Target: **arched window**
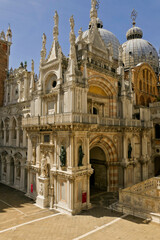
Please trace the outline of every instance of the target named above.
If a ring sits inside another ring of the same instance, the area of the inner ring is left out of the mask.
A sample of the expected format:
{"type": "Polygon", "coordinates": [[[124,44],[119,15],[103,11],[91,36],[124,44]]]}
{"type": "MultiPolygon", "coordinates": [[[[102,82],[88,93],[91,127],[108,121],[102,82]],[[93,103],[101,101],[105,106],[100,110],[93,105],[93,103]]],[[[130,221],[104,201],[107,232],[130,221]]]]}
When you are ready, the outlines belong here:
{"type": "Polygon", "coordinates": [[[143,70],[143,80],[145,80],[145,70],[143,70]]]}
{"type": "Polygon", "coordinates": [[[4,126],[3,121],[1,121],[1,125],[0,128],[1,126],[0,131],[0,138],[3,139],[4,139],[4,126]]]}
{"type": "Polygon", "coordinates": [[[17,135],[17,129],[16,131],[17,124],[16,126],[16,121],[17,120],[13,119],[12,126],[12,139],[16,139],[17,135]]]}
{"type": "Polygon", "coordinates": [[[7,171],[7,163],[5,158],[3,168],[3,172],[6,173],[7,171]]]}
{"type": "Polygon", "coordinates": [[[143,82],[143,91],[146,91],[145,82],[143,82]]]}
{"type": "Polygon", "coordinates": [[[20,161],[18,161],[17,166],[16,172],[17,178],[20,178],[21,174],[21,165],[20,161]]]}
{"type": "Polygon", "coordinates": [[[156,124],[155,127],[155,137],[156,139],[160,139],[160,125],[158,124],[156,124]]]}
{"type": "Polygon", "coordinates": [[[139,88],[141,92],[142,90],[142,81],[140,79],[139,84],[139,88]]]}
{"type": "Polygon", "coordinates": [[[9,119],[8,117],[5,121],[6,135],[6,143],[10,142],[9,141],[9,119]]]}

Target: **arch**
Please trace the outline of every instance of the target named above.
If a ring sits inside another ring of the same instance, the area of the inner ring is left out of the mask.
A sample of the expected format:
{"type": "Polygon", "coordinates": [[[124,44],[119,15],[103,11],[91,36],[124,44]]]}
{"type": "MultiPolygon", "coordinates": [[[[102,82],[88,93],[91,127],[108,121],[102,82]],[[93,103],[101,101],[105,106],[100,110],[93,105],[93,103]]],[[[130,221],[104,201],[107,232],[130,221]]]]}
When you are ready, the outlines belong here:
{"type": "Polygon", "coordinates": [[[106,94],[108,96],[116,96],[117,94],[118,89],[116,89],[108,79],[98,75],[93,75],[89,77],[88,80],[89,87],[91,86],[95,86],[99,88],[103,89],[103,90],[106,94]]]}
{"type": "Polygon", "coordinates": [[[142,91],[142,81],[140,79],[139,84],[139,90],[142,91]]]}
{"type": "Polygon", "coordinates": [[[113,142],[110,138],[104,135],[98,135],[100,136],[96,136],[90,139],[90,151],[91,153],[92,149],[97,148],[95,147],[101,148],[105,155],[105,159],[106,159],[105,163],[107,168],[107,190],[112,192],[113,191],[117,191],[118,189],[118,166],[116,163],[118,158],[117,154],[117,150],[114,143],[113,142]]]}
{"type": "Polygon", "coordinates": [[[106,160],[106,156],[102,148],[96,146],[90,150],[90,163],[94,171],[90,178],[90,184],[91,194],[95,192],[96,191],[107,191],[108,180],[107,179],[107,169],[106,160]]]}
{"type": "Polygon", "coordinates": [[[9,141],[9,133],[10,123],[10,119],[8,118],[5,119],[5,123],[6,137],[6,143],[10,142],[9,141]]]}
{"type": "Polygon", "coordinates": [[[57,83],[57,75],[55,71],[49,71],[49,72],[45,74],[44,79],[44,93],[48,93],[52,90],[53,86],[53,82],[55,82],[56,81],[57,83]]]}
{"type": "Polygon", "coordinates": [[[1,120],[0,131],[0,138],[3,139],[4,139],[4,124],[3,120],[1,120]]]}
{"type": "Polygon", "coordinates": [[[111,162],[116,162],[117,160],[117,151],[115,146],[112,140],[108,137],[104,135],[100,135],[100,136],[93,137],[90,142],[90,149],[91,149],[96,146],[99,146],[99,143],[101,148],[102,148],[106,155],[109,153],[109,158],[107,159],[111,162]]]}
{"type": "Polygon", "coordinates": [[[17,122],[15,118],[13,117],[11,124],[12,134],[12,139],[14,139],[14,141],[17,137],[17,129],[16,131],[17,126],[17,122]]]}

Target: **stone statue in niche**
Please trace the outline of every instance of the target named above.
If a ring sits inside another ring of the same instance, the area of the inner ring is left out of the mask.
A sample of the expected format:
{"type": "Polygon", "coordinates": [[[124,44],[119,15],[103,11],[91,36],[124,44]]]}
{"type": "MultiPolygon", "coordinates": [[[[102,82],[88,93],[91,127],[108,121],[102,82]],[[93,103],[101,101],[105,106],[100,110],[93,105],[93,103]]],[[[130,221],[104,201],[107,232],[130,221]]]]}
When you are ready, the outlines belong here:
{"type": "Polygon", "coordinates": [[[132,149],[131,143],[129,143],[128,146],[128,159],[131,159],[132,149]]]}
{"type": "Polygon", "coordinates": [[[78,166],[83,166],[82,162],[84,155],[84,154],[82,150],[82,146],[79,146],[79,156],[78,154],[79,157],[78,162],[78,166]]]}
{"type": "Polygon", "coordinates": [[[66,165],[66,151],[64,147],[65,146],[61,146],[60,155],[61,167],[67,166],[66,165]]]}
{"type": "Polygon", "coordinates": [[[41,164],[41,177],[48,177],[48,171],[47,164],[47,160],[45,154],[42,155],[41,164]]]}

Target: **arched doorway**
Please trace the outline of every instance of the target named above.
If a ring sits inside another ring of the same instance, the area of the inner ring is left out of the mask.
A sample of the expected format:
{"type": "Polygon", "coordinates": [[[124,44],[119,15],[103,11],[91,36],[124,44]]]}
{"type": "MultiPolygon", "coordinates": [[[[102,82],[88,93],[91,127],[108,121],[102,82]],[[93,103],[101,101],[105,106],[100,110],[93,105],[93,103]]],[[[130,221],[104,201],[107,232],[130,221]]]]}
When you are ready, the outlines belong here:
{"type": "Polygon", "coordinates": [[[10,163],[10,184],[13,185],[14,185],[14,160],[15,159],[11,158],[10,163]]]}
{"type": "Polygon", "coordinates": [[[155,176],[160,176],[160,157],[156,157],[154,161],[155,171],[155,176]]]}
{"type": "Polygon", "coordinates": [[[95,192],[106,191],[107,191],[107,169],[106,160],[106,156],[103,150],[99,147],[95,147],[90,150],[90,163],[93,169],[94,169],[94,173],[91,175],[90,180],[90,189],[91,195],[95,193],[95,192]]]}

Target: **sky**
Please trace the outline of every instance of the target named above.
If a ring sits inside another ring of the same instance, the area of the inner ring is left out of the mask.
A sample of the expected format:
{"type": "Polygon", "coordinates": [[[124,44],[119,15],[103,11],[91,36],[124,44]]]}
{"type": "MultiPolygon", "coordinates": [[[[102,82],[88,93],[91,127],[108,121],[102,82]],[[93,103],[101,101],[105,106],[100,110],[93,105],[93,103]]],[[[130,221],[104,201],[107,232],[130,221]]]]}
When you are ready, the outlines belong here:
{"type": "MultiPolygon", "coordinates": [[[[78,30],[82,27],[83,31],[87,30],[90,19],[89,17],[91,6],[91,0],[0,0],[0,33],[2,30],[6,33],[9,24],[10,24],[13,35],[10,58],[10,67],[14,68],[18,68],[21,62],[27,61],[28,66],[27,68],[30,72],[31,66],[31,60],[33,59],[35,63],[35,73],[39,73],[40,52],[42,45],[42,36],[44,32],[47,37],[47,42],[46,46],[47,50],[47,54],[49,53],[53,39],[53,30],[54,24],[53,17],[56,9],[59,15],[59,42],[62,48],[63,53],[68,57],[69,49],[69,36],[70,28],[69,19],[73,14],[75,21],[75,33],[78,37],[78,30]]],[[[98,12],[98,16],[103,22],[104,28],[114,33],[122,45],[126,40],[126,31],[132,26],[131,13],[134,8],[138,13],[136,21],[136,25],[140,27],[143,31],[143,38],[149,41],[157,50],[159,53],[160,43],[160,0],[100,0],[100,6],[98,12]]]]}

